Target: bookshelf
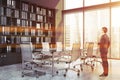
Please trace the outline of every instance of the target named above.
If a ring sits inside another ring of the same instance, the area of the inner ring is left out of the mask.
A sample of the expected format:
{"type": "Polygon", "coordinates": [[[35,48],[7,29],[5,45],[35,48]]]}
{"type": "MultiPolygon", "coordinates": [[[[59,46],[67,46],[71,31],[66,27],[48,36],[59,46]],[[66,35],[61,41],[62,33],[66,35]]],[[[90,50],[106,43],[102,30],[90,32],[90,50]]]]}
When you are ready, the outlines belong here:
{"type": "Polygon", "coordinates": [[[41,46],[41,42],[48,42],[51,44],[55,44],[55,9],[51,9],[46,7],[31,3],[24,0],[0,0],[0,66],[5,65],[13,64],[21,62],[21,58],[20,43],[27,42],[32,42],[35,48],[42,48],[41,46]]]}

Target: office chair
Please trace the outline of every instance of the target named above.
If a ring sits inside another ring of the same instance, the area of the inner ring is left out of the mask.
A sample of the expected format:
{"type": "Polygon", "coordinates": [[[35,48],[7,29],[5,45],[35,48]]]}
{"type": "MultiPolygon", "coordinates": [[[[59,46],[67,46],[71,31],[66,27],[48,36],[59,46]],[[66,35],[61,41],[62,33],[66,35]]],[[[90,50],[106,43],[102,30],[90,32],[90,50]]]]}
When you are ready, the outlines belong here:
{"type": "Polygon", "coordinates": [[[56,42],[56,51],[54,53],[55,56],[58,57],[62,56],[62,55],[64,51],[62,44],[62,42],[56,42]]]}
{"type": "Polygon", "coordinates": [[[94,42],[87,42],[86,45],[87,45],[86,48],[81,51],[81,55],[80,58],[83,63],[82,64],[82,65],[80,64],[75,65],[74,67],[80,65],[81,65],[81,70],[83,70],[83,65],[84,65],[90,66],[93,72],[94,68],[95,63],[94,63],[96,59],[96,57],[97,56],[93,55],[93,52],[94,42]]]}
{"type": "Polygon", "coordinates": [[[31,49],[32,53],[32,56],[34,60],[40,60],[41,58],[41,52],[35,51],[35,48],[33,44],[32,43],[31,41],[30,44],[31,49]]]}
{"type": "Polygon", "coordinates": [[[42,48],[41,52],[43,55],[42,54],[43,58],[53,57],[52,56],[52,54],[51,54],[49,42],[42,42],[42,48]]]}
{"type": "MultiPolygon", "coordinates": [[[[59,61],[59,62],[63,62],[68,63],[69,66],[67,68],[61,69],[60,69],[56,72],[58,75],[59,71],[60,70],[65,70],[66,71],[64,75],[64,77],[65,77],[68,70],[72,70],[76,72],[77,72],[78,77],[80,74],[80,70],[76,68],[71,68],[70,64],[74,62],[78,59],[79,59],[80,54],[81,52],[80,48],[80,44],[78,43],[73,43],[72,50],[70,51],[70,55],[68,55],[68,59],[64,59],[60,58],[59,61]]],[[[66,54],[65,56],[67,56],[66,54]]],[[[63,55],[62,54],[62,56],[63,56],[63,55]]]]}
{"type": "Polygon", "coordinates": [[[67,55],[65,56],[70,56],[70,50],[64,50],[63,47],[62,42],[56,42],[56,52],[54,52],[54,53],[57,63],[59,63],[60,58],[67,58],[63,56],[67,55]]]}
{"type": "Polygon", "coordinates": [[[56,42],[56,51],[58,52],[62,52],[63,50],[62,42],[56,42]]]}
{"type": "Polygon", "coordinates": [[[50,42],[42,42],[42,48],[41,52],[42,56],[43,60],[42,58],[43,62],[43,65],[51,65],[52,75],[53,77],[54,75],[54,58],[55,56],[54,55],[55,49],[51,49],[49,43],[50,42]]]}
{"type": "Polygon", "coordinates": [[[30,72],[31,72],[36,75],[37,78],[38,76],[38,72],[36,68],[35,69],[35,65],[38,64],[33,60],[32,55],[31,46],[30,48],[30,43],[22,43],[24,44],[20,44],[21,51],[22,55],[22,77],[24,77],[24,75],[28,75],[29,73],[30,72]]]}

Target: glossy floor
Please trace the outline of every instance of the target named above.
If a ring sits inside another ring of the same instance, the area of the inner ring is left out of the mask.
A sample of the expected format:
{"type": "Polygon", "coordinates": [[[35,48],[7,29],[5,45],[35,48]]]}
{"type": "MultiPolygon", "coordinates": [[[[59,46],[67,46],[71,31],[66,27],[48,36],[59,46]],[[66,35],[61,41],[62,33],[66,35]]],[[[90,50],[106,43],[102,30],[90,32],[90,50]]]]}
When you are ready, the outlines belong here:
{"type": "MultiPolygon", "coordinates": [[[[32,77],[30,76],[26,76],[22,78],[21,75],[21,64],[17,64],[13,65],[5,66],[0,67],[0,80],[120,80],[120,60],[109,60],[109,75],[106,77],[99,77],[99,74],[103,73],[102,72],[102,67],[100,63],[97,63],[95,66],[95,67],[94,71],[91,71],[91,68],[86,66],[84,67],[83,71],[80,71],[80,76],[78,77],[76,73],[76,72],[69,70],[65,78],[63,75],[63,72],[61,72],[57,75],[56,75],[53,77],[49,74],[39,76],[39,78],[37,78],[33,76],[32,77]]],[[[62,67],[67,64],[62,65],[64,64],[56,64],[55,66],[57,67],[58,65],[59,67],[62,66],[62,67]]]]}

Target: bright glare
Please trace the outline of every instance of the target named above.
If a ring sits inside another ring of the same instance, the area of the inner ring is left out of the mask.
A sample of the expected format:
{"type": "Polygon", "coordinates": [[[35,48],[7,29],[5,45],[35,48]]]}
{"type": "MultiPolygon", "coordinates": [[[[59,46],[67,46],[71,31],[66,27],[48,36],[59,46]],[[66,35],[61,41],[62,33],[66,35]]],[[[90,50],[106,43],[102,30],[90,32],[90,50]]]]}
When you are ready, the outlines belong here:
{"type": "Polygon", "coordinates": [[[75,8],[82,7],[83,3],[83,0],[65,0],[64,4],[65,2],[65,9],[71,9],[75,8]]]}
{"type": "Polygon", "coordinates": [[[85,6],[88,6],[93,5],[106,3],[110,2],[110,0],[85,0],[85,6]]]}
{"type": "Polygon", "coordinates": [[[112,11],[112,16],[113,14],[112,19],[112,26],[116,27],[120,27],[119,24],[120,26],[120,21],[119,23],[120,19],[120,16],[117,15],[120,15],[120,8],[113,8],[112,11]]]}

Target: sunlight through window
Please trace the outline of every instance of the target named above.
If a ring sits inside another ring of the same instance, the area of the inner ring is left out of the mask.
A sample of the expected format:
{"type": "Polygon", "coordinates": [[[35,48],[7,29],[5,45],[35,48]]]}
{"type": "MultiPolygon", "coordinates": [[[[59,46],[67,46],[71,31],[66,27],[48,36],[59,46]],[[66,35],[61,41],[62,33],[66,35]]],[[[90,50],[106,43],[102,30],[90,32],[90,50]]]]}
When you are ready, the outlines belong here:
{"type": "Polygon", "coordinates": [[[66,0],[64,1],[65,5],[64,9],[71,9],[81,7],[83,6],[83,0],[66,0]]]}

